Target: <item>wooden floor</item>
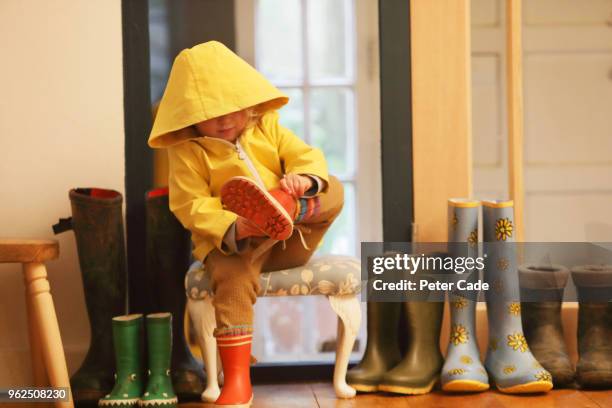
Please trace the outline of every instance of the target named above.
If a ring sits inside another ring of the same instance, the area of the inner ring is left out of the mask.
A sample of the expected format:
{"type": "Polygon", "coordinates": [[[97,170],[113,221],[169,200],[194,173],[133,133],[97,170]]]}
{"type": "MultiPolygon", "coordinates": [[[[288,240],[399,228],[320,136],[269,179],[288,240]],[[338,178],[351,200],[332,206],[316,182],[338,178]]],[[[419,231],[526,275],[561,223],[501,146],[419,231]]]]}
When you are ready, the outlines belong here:
{"type": "MultiPolygon", "coordinates": [[[[579,408],[584,407],[595,408],[612,407],[612,391],[586,391],[570,389],[554,390],[548,393],[534,396],[512,396],[493,391],[468,395],[451,395],[437,391],[421,396],[396,396],[384,394],[360,394],[357,398],[350,400],[340,400],[336,399],[330,383],[301,383],[299,384],[265,385],[255,385],[255,395],[253,408],[384,408],[413,407],[417,408],[444,407],[493,408],[518,408],[522,407],[535,408],[579,408]]],[[[1,408],[52,408],[53,404],[17,404],[0,403],[1,408]]],[[[214,404],[209,404],[192,402],[179,404],[179,408],[212,408],[214,404]]]]}
{"type": "MultiPolygon", "coordinates": [[[[253,408],[368,408],[430,407],[511,408],[523,407],[536,408],[545,408],[612,407],[612,391],[584,391],[571,389],[555,390],[545,394],[533,396],[512,396],[493,391],[468,395],[451,395],[437,391],[426,395],[418,396],[395,396],[384,394],[360,394],[357,398],[350,400],[340,400],[336,399],[330,383],[304,383],[302,384],[265,385],[255,386],[255,394],[253,408]]],[[[180,404],[180,408],[209,408],[214,404],[194,403],[180,404]]]]}

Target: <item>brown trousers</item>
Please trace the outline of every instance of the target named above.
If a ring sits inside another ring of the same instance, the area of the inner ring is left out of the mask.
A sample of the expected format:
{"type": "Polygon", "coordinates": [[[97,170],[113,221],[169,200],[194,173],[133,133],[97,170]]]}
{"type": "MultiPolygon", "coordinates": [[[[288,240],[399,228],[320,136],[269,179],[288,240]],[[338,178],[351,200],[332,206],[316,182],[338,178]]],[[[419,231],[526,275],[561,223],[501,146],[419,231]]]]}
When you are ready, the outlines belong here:
{"type": "Polygon", "coordinates": [[[309,229],[303,235],[309,249],[304,248],[297,229],[286,242],[286,247],[278,243],[254,259],[253,252],[266,238],[251,238],[250,247],[239,254],[225,255],[216,249],[209,253],[205,261],[205,267],[211,272],[212,280],[212,288],[215,294],[213,302],[215,309],[217,327],[215,331],[215,336],[230,335],[240,335],[252,332],[253,318],[253,306],[260,288],[259,279],[260,272],[276,271],[303,265],[310,259],[327,230],[341,211],[344,201],[343,187],[337,178],[331,176],[329,182],[327,191],[319,196],[319,213],[300,224],[309,229]]]}

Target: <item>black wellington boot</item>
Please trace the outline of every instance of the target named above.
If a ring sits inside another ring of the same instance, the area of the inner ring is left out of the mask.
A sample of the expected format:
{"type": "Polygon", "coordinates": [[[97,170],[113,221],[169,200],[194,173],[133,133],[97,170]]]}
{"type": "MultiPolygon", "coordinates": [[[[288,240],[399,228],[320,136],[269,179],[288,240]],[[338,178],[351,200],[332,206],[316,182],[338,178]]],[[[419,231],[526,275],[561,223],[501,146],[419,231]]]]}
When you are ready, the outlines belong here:
{"type": "Polygon", "coordinates": [[[522,319],[524,334],[530,349],[537,360],[552,375],[554,388],[567,386],[573,383],[575,374],[566,349],[561,320],[561,310],[564,290],[569,276],[569,270],[561,265],[539,266],[526,265],[519,267],[522,319]]]}
{"type": "Polygon", "coordinates": [[[576,379],[582,388],[599,388],[608,389],[612,388],[612,344],[610,340],[612,336],[612,265],[588,265],[572,268],[572,278],[577,289],[579,303],[578,326],[578,343],[579,359],[576,369],[576,379]]]}
{"type": "Polygon", "coordinates": [[[376,392],[383,375],[397,364],[401,358],[398,342],[398,330],[400,317],[401,303],[393,302],[386,303],[378,302],[368,302],[367,309],[367,343],[365,352],[361,362],[347,373],[347,383],[360,392],[376,392]]]}
{"type": "Polygon", "coordinates": [[[115,369],[112,330],[112,317],[126,314],[127,303],[126,288],[127,284],[122,207],[122,196],[118,191],[92,188],[78,188],[70,191],[69,195],[71,202],[72,218],[63,220],[53,228],[56,233],[72,229],[75,235],[91,334],[91,340],[88,352],[81,366],[70,379],[74,401],[80,405],[97,405],[98,400],[110,392],[113,387],[115,369]]]}
{"type": "Polygon", "coordinates": [[[157,303],[154,308],[169,312],[175,317],[172,321],[172,348],[171,371],[173,386],[176,393],[181,401],[190,400],[199,400],[204,388],[203,367],[193,356],[188,348],[184,333],[184,320],[186,301],[184,285],[184,276],[190,265],[191,242],[189,233],[169,210],[168,191],[166,187],[149,191],[146,198],[147,274],[150,282],[153,286],[152,290],[153,296],[157,303]]]}

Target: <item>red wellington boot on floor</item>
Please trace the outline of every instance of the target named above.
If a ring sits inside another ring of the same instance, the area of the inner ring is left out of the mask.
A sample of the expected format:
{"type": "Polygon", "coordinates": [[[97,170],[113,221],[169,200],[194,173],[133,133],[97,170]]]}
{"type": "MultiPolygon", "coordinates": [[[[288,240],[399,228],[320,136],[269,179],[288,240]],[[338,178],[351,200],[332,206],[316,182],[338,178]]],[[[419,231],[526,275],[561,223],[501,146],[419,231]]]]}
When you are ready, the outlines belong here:
{"type": "Polygon", "coordinates": [[[221,359],[224,377],[224,384],[219,397],[215,403],[215,407],[232,408],[247,408],[251,406],[253,395],[250,379],[251,344],[252,340],[252,335],[231,336],[223,336],[217,337],[217,343],[221,359]]]}
{"type": "Polygon", "coordinates": [[[239,176],[231,179],[222,186],[221,193],[221,200],[225,208],[249,220],[271,238],[278,240],[286,240],[293,234],[293,222],[296,218],[297,200],[289,194],[279,189],[267,191],[252,180],[246,177],[239,176]]]}

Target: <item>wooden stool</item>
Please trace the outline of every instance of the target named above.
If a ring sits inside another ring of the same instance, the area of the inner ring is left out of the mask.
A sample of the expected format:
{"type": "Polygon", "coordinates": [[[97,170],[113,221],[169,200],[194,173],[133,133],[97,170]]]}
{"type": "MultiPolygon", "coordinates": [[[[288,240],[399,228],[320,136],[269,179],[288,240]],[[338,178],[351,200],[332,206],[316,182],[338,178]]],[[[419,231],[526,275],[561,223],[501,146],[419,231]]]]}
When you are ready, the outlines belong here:
{"type": "Polygon", "coordinates": [[[68,372],[57,319],[44,262],[58,258],[59,252],[58,241],[52,240],[0,239],[0,263],[22,263],[26,292],[26,302],[32,363],[35,386],[40,387],[45,386],[49,383],[54,387],[68,387],[69,397],[69,402],[57,402],[55,407],[73,407],[68,372]]]}

